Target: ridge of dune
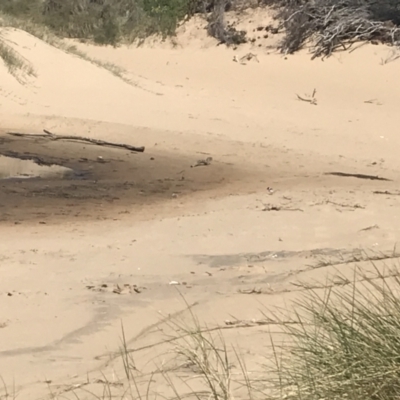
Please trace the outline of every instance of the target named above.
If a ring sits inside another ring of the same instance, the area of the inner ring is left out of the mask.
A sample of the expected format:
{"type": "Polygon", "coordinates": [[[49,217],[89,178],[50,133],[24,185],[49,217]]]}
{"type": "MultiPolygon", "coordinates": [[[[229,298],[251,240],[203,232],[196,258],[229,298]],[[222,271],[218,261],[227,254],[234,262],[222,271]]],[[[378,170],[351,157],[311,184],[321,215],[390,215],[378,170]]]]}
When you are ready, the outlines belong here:
{"type": "MultiPolygon", "coordinates": [[[[78,56],[61,50],[22,30],[11,28],[2,28],[1,32],[3,39],[16,51],[33,65],[37,76],[22,86],[5,68],[0,69],[2,83],[0,102],[5,121],[11,120],[12,116],[25,115],[49,117],[54,116],[83,119],[147,127],[165,130],[195,130],[199,125],[188,117],[196,108],[209,115],[211,119],[219,117],[220,110],[215,109],[205,101],[201,93],[192,93],[182,92],[181,88],[176,86],[166,86],[161,82],[147,79],[135,74],[135,60],[130,66],[130,72],[126,78],[130,80],[130,85],[108,70],[78,56]]],[[[159,61],[154,58],[154,64],[159,61]]]]}
{"type": "MultiPolygon", "coordinates": [[[[315,142],[319,152],[324,152],[327,143],[341,151],[340,141],[344,141],[351,129],[361,130],[381,147],[389,136],[393,142],[398,140],[389,134],[383,142],[377,132],[383,119],[389,124],[396,124],[396,89],[390,82],[397,77],[396,62],[381,66],[381,61],[391,50],[385,46],[367,45],[350,54],[339,53],[326,61],[317,60],[311,61],[306,51],[287,58],[248,44],[232,49],[212,46],[206,48],[190,43],[196,36],[201,44],[205,39],[203,29],[196,29],[196,21],[189,21],[178,33],[177,40],[185,44],[183,48],[145,46],[141,47],[121,46],[116,49],[76,43],[76,47],[93,58],[122,67],[133,84],[128,84],[107,70],[79,57],[56,48],[21,30],[8,28],[1,31],[3,39],[34,66],[37,76],[24,86],[11,77],[5,68],[0,69],[2,84],[0,101],[2,114],[6,120],[19,115],[54,116],[110,122],[154,129],[220,135],[245,142],[248,135],[282,145],[282,131],[324,130],[324,136],[315,132],[315,142]],[[309,95],[316,88],[319,106],[312,107],[298,100],[297,95],[309,95]],[[258,56],[244,65],[233,61],[234,56],[242,56],[250,51],[258,56]],[[385,108],[374,107],[364,102],[373,99],[385,103],[385,108]],[[353,89],[344,95],[349,85],[353,89]]],[[[260,25],[252,13],[245,18],[248,28],[260,25]]],[[[303,147],[303,143],[295,132],[291,145],[303,147]]]]}
{"type": "Polygon", "coordinates": [[[68,53],[45,42],[24,31],[17,29],[7,28],[2,30],[2,35],[5,41],[16,51],[33,65],[38,78],[32,80],[26,86],[21,85],[9,75],[6,69],[1,70],[1,80],[7,84],[2,87],[3,92],[2,107],[3,111],[14,113],[21,113],[26,112],[25,106],[29,103],[29,112],[35,114],[53,114],[80,118],[99,119],[106,118],[111,107],[117,103],[118,107],[113,114],[115,119],[121,120],[122,116],[129,114],[128,109],[132,109],[135,102],[139,100],[144,101],[155,96],[130,85],[115,76],[109,71],[99,67],[73,54],[68,53]],[[19,102],[15,103],[9,93],[19,98],[19,102]]]}

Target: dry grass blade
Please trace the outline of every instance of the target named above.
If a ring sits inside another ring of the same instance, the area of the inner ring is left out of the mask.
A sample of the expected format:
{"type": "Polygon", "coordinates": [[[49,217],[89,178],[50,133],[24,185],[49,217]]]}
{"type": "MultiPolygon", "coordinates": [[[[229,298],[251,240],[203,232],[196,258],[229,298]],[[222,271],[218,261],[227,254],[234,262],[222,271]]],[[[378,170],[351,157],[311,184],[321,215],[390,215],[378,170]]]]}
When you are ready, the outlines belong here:
{"type": "Polygon", "coordinates": [[[169,386],[175,394],[175,399],[191,398],[212,400],[232,400],[236,398],[243,398],[254,399],[257,392],[253,387],[249,372],[243,359],[236,349],[230,347],[226,343],[221,330],[209,328],[201,325],[198,319],[188,305],[188,319],[183,318],[171,320],[167,324],[177,338],[173,341],[169,340],[173,345],[171,352],[173,356],[172,365],[168,370],[176,373],[175,378],[178,378],[179,386],[170,374],[162,372],[169,386]],[[186,388],[186,393],[182,393],[182,386],[186,388]]]}
{"type": "MultiPolygon", "coordinates": [[[[176,343],[173,351],[181,360],[184,367],[192,371],[202,382],[206,390],[207,395],[215,400],[227,400],[232,399],[231,390],[232,377],[231,376],[231,364],[226,345],[220,333],[215,336],[209,333],[205,333],[202,329],[196,317],[192,314],[193,320],[193,326],[187,326],[178,322],[173,322],[173,328],[178,331],[185,333],[181,340],[176,343]]],[[[200,393],[197,394],[202,397],[200,393]]]]}
{"type": "Polygon", "coordinates": [[[7,384],[2,376],[0,376],[0,380],[3,387],[1,392],[0,390],[0,399],[3,400],[14,400],[16,399],[18,395],[16,391],[15,382],[13,382],[12,391],[10,392],[7,384]]]}

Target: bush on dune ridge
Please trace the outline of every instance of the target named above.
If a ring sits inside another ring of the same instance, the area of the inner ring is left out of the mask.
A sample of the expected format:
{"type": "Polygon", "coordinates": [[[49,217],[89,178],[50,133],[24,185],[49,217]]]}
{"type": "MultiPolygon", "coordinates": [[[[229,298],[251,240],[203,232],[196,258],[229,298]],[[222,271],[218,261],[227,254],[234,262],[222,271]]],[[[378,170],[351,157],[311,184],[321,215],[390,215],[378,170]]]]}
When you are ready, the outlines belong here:
{"type": "MultiPolygon", "coordinates": [[[[246,33],[237,31],[233,26],[227,26],[225,19],[225,11],[243,8],[243,0],[8,0],[0,1],[0,12],[25,21],[29,21],[49,28],[52,32],[61,37],[75,38],[92,40],[97,43],[115,45],[122,41],[131,41],[137,39],[143,39],[153,34],[158,34],[165,38],[174,34],[180,22],[196,13],[204,13],[208,19],[208,33],[227,45],[246,42],[246,33]]],[[[311,44],[313,56],[327,56],[337,50],[346,48],[350,44],[360,41],[371,41],[399,45],[400,41],[400,2],[395,0],[258,0],[259,6],[271,6],[277,9],[276,15],[284,34],[280,49],[286,53],[292,53],[302,48],[306,44],[311,44]]],[[[248,0],[250,5],[254,6],[254,2],[248,0]]]]}
{"type": "Polygon", "coordinates": [[[191,0],[16,0],[6,3],[0,3],[0,12],[22,20],[29,20],[49,28],[57,35],[62,37],[94,40],[97,44],[110,44],[114,45],[124,38],[133,39],[137,37],[145,37],[157,32],[165,37],[174,33],[178,23],[188,14],[191,0]]]}
{"type": "Polygon", "coordinates": [[[100,44],[108,44],[115,45],[119,42],[145,38],[153,34],[158,34],[165,38],[174,34],[179,23],[189,16],[198,13],[211,13],[209,33],[222,42],[227,44],[243,42],[243,34],[237,35],[233,27],[225,27],[224,14],[232,5],[232,0],[12,0],[4,4],[0,3],[0,11],[14,17],[32,21],[50,28],[53,32],[61,37],[88,39],[100,44]],[[220,29],[214,29],[217,24],[220,29]]]}

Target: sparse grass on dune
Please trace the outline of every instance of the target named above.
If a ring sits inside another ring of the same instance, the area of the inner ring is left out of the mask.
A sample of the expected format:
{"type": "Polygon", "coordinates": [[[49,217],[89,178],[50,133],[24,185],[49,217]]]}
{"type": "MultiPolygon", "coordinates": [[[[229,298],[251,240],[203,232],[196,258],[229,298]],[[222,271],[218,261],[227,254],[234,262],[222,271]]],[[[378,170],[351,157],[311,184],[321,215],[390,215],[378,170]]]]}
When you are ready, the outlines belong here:
{"type": "MultiPolygon", "coordinates": [[[[280,326],[283,335],[277,337],[266,332],[265,343],[272,341],[273,355],[268,355],[276,366],[258,370],[256,378],[249,372],[243,359],[235,349],[226,343],[221,331],[216,328],[209,329],[201,324],[188,305],[189,320],[170,319],[166,323],[170,333],[164,342],[171,344],[169,354],[163,354],[163,363],[152,372],[142,373],[137,367],[123,330],[120,354],[126,379],[117,382],[108,382],[104,375],[102,394],[95,394],[86,389],[84,384],[75,386],[72,398],[81,400],[92,399],[163,399],[252,400],[392,400],[400,398],[400,269],[396,267],[384,270],[376,268],[368,276],[359,269],[355,269],[353,280],[343,279],[344,284],[326,284],[327,289],[307,290],[294,307],[292,319],[272,319],[274,325],[280,326]],[[159,392],[157,384],[162,379],[169,391],[159,392]],[[278,340],[285,340],[279,345],[278,340]]],[[[53,398],[68,398],[65,392],[57,394],[53,393],[53,398]]]]}
{"type": "MultiPolygon", "coordinates": [[[[178,387],[185,390],[178,390],[172,379],[168,381],[177,399],[189,398],[223,400],[241,399],[298,400],[391,400],[400,398],[400,270],[397,266],[380,268],[374,266],[373,271],[368,274],[356,266],[352,280],[339,275],[335,279],[335,283],[328,282],[325,289],[307,290],[294,305],[292,318],[277,319],[272,323],[281,327],[283,344],[278,346],[278,338],[271,333],[275,367],[257,372],[257,380],[247,369],[243,359],[233,347],[227,345],[221,331],[203,327],[190,309],[191,321],[189,325],[171,321],[171,326],[177,334],[173,349],[175,361],[180,360],[180,364],[192,371],[195,386],[191,386],[188,379],[178,387]],[[198,391],[194,390],[198,382],[203,389],[198,391]]],[[[266,332],[266,343],[271,339],[266,332]]]]}
{"type": "MultiPolygon", "coordinates": [[[[59,49],[77,56],[99,67],[107,70],[117,77],[129,84],[133,84],[131,80],[127,77],[126,71],[114,64],[101,61],[91,57],[82,51],[78,50],[76,46],[67,43],[53,33],[50,29],[43,25],[34,22],[28,19],[20,19],[0,12],[0,27],[20,29],[59,49]]],[[[21,69],[29,75],[36,76],[34,68],[15,51],[0,38],[0,58],[3,59],[12,75],[16,76],[16,71],[21,69]]]]}
{"type": "MultiPolygon", "coordinates": [[[[343,284],[326,284],[326,289],[307,290],[294,307],[294,317],[281,321],[277,318],[273,324],[280,326],[283,335],[279,338],[271,334],[275,367],[259,371],[256,379],[249,372],[243,359],[233,347],[227,345],[221,331],[203,327],[189,308],[190,323],[170,321],[168,326],[177,334],[167,340],[172,343],[173,362],[153,372],[164,377],[173,394],[172,399],[202,399],[225,400],[241,399],[298,400],[392,400],[400,397],[400,272],[397,267],[381,271],[377,268],[368,276],[359,269],[355,269],[353,281],[342,278],[343,284]],[[179,372],[185,371],[185,379],[179,378],[179,372]],[[279,340],[284,340],[284,344],[278,344],[279,340]]],[[[133,359],[127,357],[129,350],[126,344],[122,352],[125,370],[132,372],[133,359]]],[[[156,398],[156,391],[148,391],[145,398],[156,398]]],[[[266,343],[271,339],[266,332],[266,343]]]]}
{"type": "Polygon", "coordinates": [[[237,362],[241,365],[239,356],[226,343],[221,331],[210,330],[203,326],[190,308],[188,307],[190,317],[189,322],[172,320],[169,325],[172,331],[177,333],[174,338],[172,351],[174,364],[173,369],[183,369],[192,375],[192,379],[179,379],[174,381],[166,371],[161,372],[178,400],[188,397],[199,399],[230,400],[239,397],[238,392],[242,386],[237,384],[238,379],[238,371],[233,367],[237,362]],[[177,389],[179,382],[181,390],[177,389]]]}
{"type": "Polygon", "coordinates": [[[20,74],[26,74],[30,76],[35,76],[35,71],[33,67],[29,62],[25,60],[12,48],[0,38],[0,57],[3,61],[11,75],[13,75],[16,79],[21,80],[20,74]]]}

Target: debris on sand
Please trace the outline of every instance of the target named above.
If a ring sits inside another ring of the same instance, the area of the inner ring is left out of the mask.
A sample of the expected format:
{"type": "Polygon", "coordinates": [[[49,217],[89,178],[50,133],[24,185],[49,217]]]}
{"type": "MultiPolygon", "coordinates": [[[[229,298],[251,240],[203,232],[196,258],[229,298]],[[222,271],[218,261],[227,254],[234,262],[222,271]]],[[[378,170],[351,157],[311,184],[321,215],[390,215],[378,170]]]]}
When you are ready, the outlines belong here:
{"type": "Polygon", "coordinates": [[[97,286],[95,285],[87,285],[86,288],[93,291],[100,292],[107,292],[121,295],[126,294],[132,294],[136,293],[138,294],[142,292],[142,291],[146,289],[145,287],[141,287],[137,285],[125,284],[122,285],[118,284],[110,285],[106,284],[102,284],[97,286]]]}
{"type": "Polygon", "coordinates": [[[191,168],[201,166],[209,166],[213,160],[212,157],[207,157],[206,159],[202,159],[198,160],[197,161],[195,164],[191,165],[191,168]]]}

